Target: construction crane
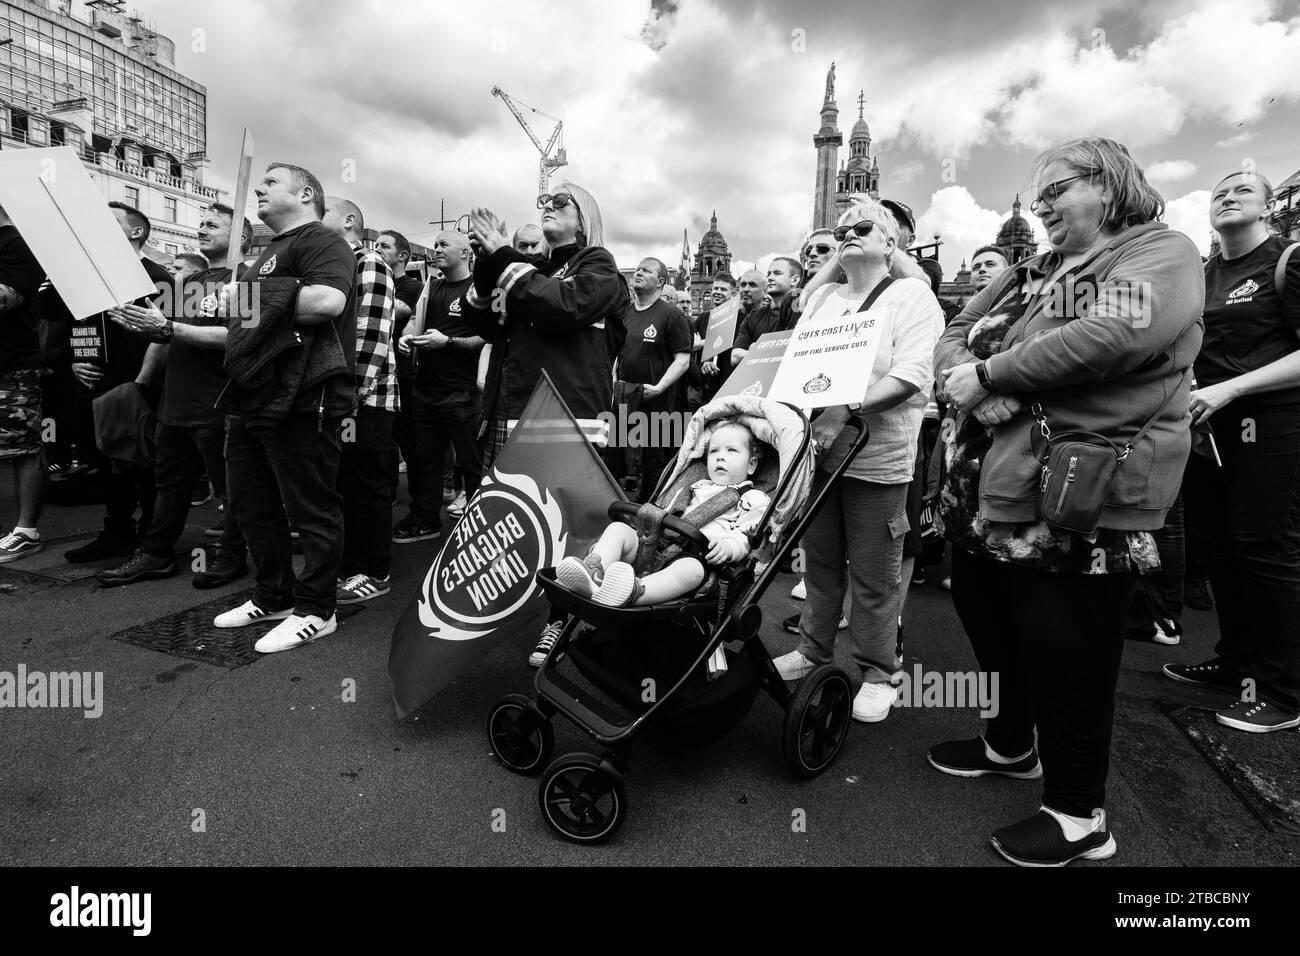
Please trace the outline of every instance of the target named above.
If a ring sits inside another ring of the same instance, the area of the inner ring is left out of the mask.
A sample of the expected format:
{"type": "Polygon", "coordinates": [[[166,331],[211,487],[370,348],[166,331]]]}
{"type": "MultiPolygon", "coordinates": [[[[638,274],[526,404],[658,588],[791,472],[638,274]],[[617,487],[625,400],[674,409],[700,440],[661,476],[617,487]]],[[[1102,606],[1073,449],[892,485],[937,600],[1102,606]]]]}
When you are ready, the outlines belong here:
{"type": "Polygon", "coordinates": [[[517,100],[495,85],[491,91],[492,95],[500,97],[507,106],[540,153],[538,195],[549,193],[549,178],[553,171],[567,164],[567,154],[562,142],[563,121],[542,112],[517,100]],[[555,122],[555,127],[544,146],[532,129],[521,111],[521,107],[536,115],[555,122]],[[562,144],[556,149],[557,142],[562,144]],[[552,149],[555,154],[552,158],[552,149]]]}

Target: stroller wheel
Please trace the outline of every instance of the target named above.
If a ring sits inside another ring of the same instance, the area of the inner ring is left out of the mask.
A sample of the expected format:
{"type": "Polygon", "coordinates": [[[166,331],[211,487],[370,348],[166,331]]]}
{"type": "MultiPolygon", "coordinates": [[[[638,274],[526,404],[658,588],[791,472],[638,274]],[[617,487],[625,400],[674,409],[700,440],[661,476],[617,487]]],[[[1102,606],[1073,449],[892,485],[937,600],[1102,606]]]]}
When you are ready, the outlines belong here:
{"type": "Polygon", "coordinates": [[[808,779],[817,776],[833,763],[847,737],[851,714],[853,696],[848,676],[839,668],[830,664],[817,667],[802,679],[788,705],[783,726],[782,749],[786,763],[795,774],[808,779]]]}
{"type": "Polygon", "coordinates": [[[621,780],[602,766],[602,761],[593,755],[579,752],[560,756],[547,767],[539,786],[539,802],[546,821],[558,835],[571,842],[589,844],[604,841],[617,831],[627,813],[626,793],[621,780]]]}
{"type": "Polygon", "coordinates": [[[529,775],[537,773],[550,757],[554,743],[553,731],[549,721],[530,698],[521,694],[507,694],[495,705],[489,714],[487,726],[489,744],[499,760],[506,768],[518,774],[529,775]]]}

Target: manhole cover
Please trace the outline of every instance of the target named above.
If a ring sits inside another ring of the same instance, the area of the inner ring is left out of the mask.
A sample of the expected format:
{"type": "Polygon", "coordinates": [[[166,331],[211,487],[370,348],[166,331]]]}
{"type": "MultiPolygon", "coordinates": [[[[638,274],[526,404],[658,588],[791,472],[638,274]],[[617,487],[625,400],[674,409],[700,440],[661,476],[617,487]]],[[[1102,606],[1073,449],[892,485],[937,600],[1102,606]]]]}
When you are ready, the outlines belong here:
{"type": "Polygon", "coordinates": [[[1259,821],[1270,831],[1300,836],[1300,761],[1297,757],[1297,731],[1286,731],[1263,734],[1241,732],[1217,723],[1211,708],[1157,701],[1158,705],[1259,821]]]}
{"type": "MultiPolygon", "coordinates": [[[[274,623],[240,628],[220,629],[211,625],[214,616],[251,598],[252,591],[241,595],[231,595],[111,634],[111,639],[191,660],[199,661],[227,668],[244,666],[264,656],[254,650],[253,645],[274,623]]],[[[338,622],[342,623],[364,610],[361,606],[339,606],[336,612],[338,622]]]]}

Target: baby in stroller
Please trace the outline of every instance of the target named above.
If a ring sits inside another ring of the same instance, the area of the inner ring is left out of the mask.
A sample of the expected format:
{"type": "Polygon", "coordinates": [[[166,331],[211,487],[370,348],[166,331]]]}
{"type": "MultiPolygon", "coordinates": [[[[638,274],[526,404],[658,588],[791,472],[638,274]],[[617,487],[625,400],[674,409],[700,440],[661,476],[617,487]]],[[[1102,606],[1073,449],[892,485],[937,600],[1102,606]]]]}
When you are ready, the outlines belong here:
{"type": "MultiPolygon", "coordinates": [[[[698,528],[711,544],[705,559],[711,564],[724,564],[744,559],[750,553],[750,533],[758,527],[771,500],[765,493],[752,487],[749,479],[760,465],[761,445],[747,426],[734,418],[719,421],[711,431],[705,457],[708,477],[690,484],[688,500],[678,503],[688,489],[683,489],[664,507],[698,528]]],[[[626,524],[617,522],[608,525],[585,558],[567,557],[556,567],[556,581],[563,587],[598,604],[615,607],[657,604],[680,598],[699,588],[706,578],[706,568],[694,555],[678,556],[661,569],[639,579],[631,562],[639,551],[638,531],[626,524]]]]}

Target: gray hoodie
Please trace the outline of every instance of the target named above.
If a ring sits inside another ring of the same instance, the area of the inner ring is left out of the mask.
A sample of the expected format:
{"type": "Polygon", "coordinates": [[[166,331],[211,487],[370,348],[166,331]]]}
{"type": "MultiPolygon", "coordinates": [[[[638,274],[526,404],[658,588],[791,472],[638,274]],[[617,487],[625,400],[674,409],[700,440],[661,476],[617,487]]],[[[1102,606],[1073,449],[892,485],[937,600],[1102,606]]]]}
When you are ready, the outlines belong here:
{"type": "MultiPolygon", "coordinates": [[[[1188,237],[1162,223],[1150,223],[1125,230],[1072,276],[1078,281],[1065,297],[1039,296],[1003,341],[1003,350],[986,361],[986,372],[999,392],[1020,396],[1028,408],[992,431],[993,443],[981,466],[979,511],[993,522],[1036,521],[1043,444],[1028,405],[1040,402],[1053,433],[1081,430],[1098,433],[1120,445],[1134,436],[1173,390],[1178,392],[1120,468],[1101,518],[1100,527],[1135,531],[1160,529],[1178,493],[1190,445],[1189,376],[1184,374],[1199,352],[1203,332],[1204,276],[1199,252],[1188,237]]],[[[991,309],[1012,282],[1054,271],[1059,258],[1050,252],[1013,267],[975,296],[945,330],[935,350],[936,380],[945,369],[976,360],[966,347],[970,328],[991,309]]]]}

